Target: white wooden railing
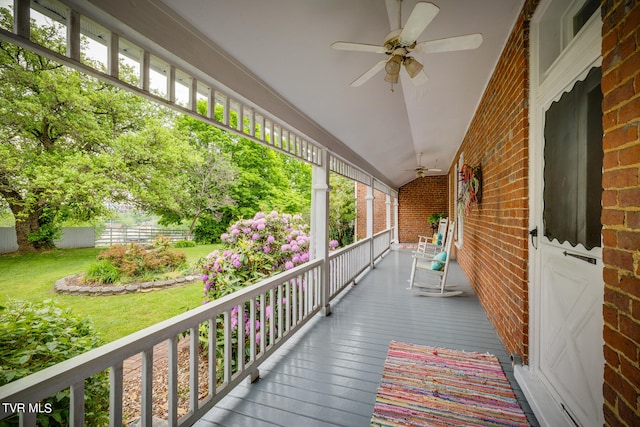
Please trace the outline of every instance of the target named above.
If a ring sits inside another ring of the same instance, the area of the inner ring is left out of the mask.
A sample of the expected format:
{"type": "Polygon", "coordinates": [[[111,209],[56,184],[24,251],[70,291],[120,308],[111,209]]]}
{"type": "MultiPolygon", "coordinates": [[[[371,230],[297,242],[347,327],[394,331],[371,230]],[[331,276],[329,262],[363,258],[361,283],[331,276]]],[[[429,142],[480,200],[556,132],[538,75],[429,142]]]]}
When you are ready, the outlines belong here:
{"type": "Polygon", "coordinates": [[[378,233],[371,238],[366,238],[332,253],[329,256],[329,279],[330,299],[332,299],[350,284],[355,282],[356,278],[372,266],[390,249],[393,233],[393,229],[388,229],[378,233]]]}
{"type": "Polygon", "coordinates": [[[329,259],[329,280],[330,298],[332,299],[351,283],[370,266],[371,259],[370,254],[370,250],[372,239],[367,238],[350,245],[330,254],[329,259]]]}
{"type": "MultiPolygon", "coordinates": [[[[84,409],[83,388],[84,380],[107,369],[110,373],[110,425],[122,426],[123,376],[123,361],[136,354],[142,354],[142,390],[141,426],[151,425],[152,413],[152,388],[153,346],[168,341],[169,385],[168,389],[169,425],[191,425],[243,379],[257,374],[257,366],[287,340],[322,307],[320,290],[322,260],[307,263],[217,300],[41,371],[0,388],[0,401],[4,403],[36,403],[60,391],[71,388],[72,395],[70,412],[76,426],[84,425],[84,409]],[[190,412],[178,422],[177,409],[177,340],[187,330],[190,341],[190,412]],[[199,328],[204,324],[209,326],[207,349],[209,356],[209,394],[203,401],[198,401],[199,328]],[[210,386],[216,383],[216,347],[221,340],[224,344],[223,382],[214,387],[210,386]],[[240,325],[235,332],[231,330],[232,310],[238,306],[240,325]],[[250,333],[246,337],[242,312],[248,317],[250,333]],[[224,326],[216,331],[216,323],[220,317],[224,326]],[[236,357],[234,371],[232,371],[232,356],[236,357]],[[256,328],[256,321],[265,327],[256,328]],[[243,348],[248,341],[248,349],[243,348]]],[[[23,425],[35,425],[35,413],[23,412],[21,416],[23,425]]],[[[2,412],[6,411],[8,406],[3,404],[2,412]]]]}
{"type": "Polygon", "coordinates": [[[389,250],[392,242],[393,233],[393,229],[388,229],[380,232],[374,235],[373,240],[373,261],[376,262],[379,258],[383,256],[385,252],[389,250]]]}
{"type": "MultiPolygon", "coordinates": [[[[329,301],[351,283],[390,248],[392,230],[386,230],[370,238],[365,239],[333,253],[329,257],[329,277],[323,278],[324,264],[322,260],[311,261],[202,306],[6,385],[0,388],[0,420],[12,414],[18,404],[33,405],[61,391],[70,389],[70,426],[84,426],[84,380],[98,373],[109,370],[110,397],[109,414],[111,426],[123,426],[123,362],[132,356],[141,355],[142,366],[141,426],[151,426],[152,422],[154,345],[166,343],[168,370],[168,424],[172,426],[192,425],[243,380],[257,378],[259,365],[283,344],[311,318],[322,310],[325,303],[323,282],[329,286],[329,301]],[[180,418],[178,414],[178,341],[186,332],[189,340],[189,412],[180,418]],[[200,332],[203,326],[207,329],[205,346],[208,354],[208,395],[201,400],[198,395],[199,383],[198,364],[202,350],[200,332]],[[216,354],[221,352],[224,357],[219,373],[216,367],[216,354]],[[233,316],[239,320],[239,327],[232,329],[233,316]],[[245,324],[250,332],[245,332],[245,324]]],[[[36,426],[36,412],[20,412],[20,426],[36,426]]]]}

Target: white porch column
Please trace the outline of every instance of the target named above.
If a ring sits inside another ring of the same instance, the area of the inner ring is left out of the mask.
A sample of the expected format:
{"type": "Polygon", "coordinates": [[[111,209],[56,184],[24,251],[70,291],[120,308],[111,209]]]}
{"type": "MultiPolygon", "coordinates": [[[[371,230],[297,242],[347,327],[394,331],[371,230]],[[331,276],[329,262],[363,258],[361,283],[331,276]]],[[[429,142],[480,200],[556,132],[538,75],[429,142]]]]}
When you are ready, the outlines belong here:
{"type": "Polygon", "coordinates": [[[399,207],[398,198],[396,197],[395,196],[393,205],[394,211],[394,221],[393,242],[391,248],[393,250],[397,250],[399,247],[399,224],[398,215],[399,207]]]}
{"type": "Polygon", "coordinates": [[[366,200],[366,237],[371,239],[370,242],[370,267],[374,269],[374,249],[373,245],[374,215],[374,194],[373,179],[372,177],[368,186],[367,185],[366,200]]]}
{"type": "Polygon", "coordinates": [[[385,229],[390,229],[391,227],[391,196],[387,194],[385,197],[385,203],[386,207],[385,218],[386,222],[385,223],[385,229]]]}
{"type": "Polygon", "coordinates": [[[329,257],[328,259],[329,248],[328,244],[329,238],[329,193],[330,189],[329,182],[329,158],[327,150],[322,150],[320,155],[322,156],[321,166],[313,165],[312,170],[312,194],[311,205],[310,258],[314,260],[320,259],[324,260],[320,281],[321,291],[321,298],[323,307],[323,313],[328,316],[330,313],[329,296],[330,298],[329,280],[329,257]]]}
{"type": "Polygon", "coordinates": [[[371,184],[367,186],[366,197],[365,196],[366,204],[366,238],[373,237],[374,223],[374,204],[373,185],[371,181],[371,184]]]}

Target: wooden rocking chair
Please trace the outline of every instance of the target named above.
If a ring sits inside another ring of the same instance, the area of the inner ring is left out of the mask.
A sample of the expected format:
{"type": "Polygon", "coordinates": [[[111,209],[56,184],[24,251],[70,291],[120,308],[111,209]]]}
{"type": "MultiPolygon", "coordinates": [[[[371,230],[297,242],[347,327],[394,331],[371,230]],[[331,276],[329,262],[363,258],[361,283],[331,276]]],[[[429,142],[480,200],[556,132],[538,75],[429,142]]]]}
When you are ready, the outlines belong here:
{"type": "Polygon", "coordinates": [[[444,249],[446,256],[443,260],[439,254],[433,255],[423,252],[415,251],[413,254],[413,259],[411,272],[409,289],[413,290],[417,295],[437,297],[447,297],[459,295],[463,293],[462,291],[450,290],[446,290],[446,282],[451,254],[451,250],[455,228],[455,222],[449,222],[444,249]],[[430,284],[424,283],[419,283],[415,281],[417,272],[437,278],[437,283],[430,284]]]}
{"type": "Polygon", "coordinates": [[[441,218],[438,225],[437,234],[443,237],[439,243],[433,243],[433,237],[423,236],[418,236],[419,238],[418,246],[416,252],[434,255],[444,249],[446,242],[447,233],[448,225],[448,218],[441,218]]]}

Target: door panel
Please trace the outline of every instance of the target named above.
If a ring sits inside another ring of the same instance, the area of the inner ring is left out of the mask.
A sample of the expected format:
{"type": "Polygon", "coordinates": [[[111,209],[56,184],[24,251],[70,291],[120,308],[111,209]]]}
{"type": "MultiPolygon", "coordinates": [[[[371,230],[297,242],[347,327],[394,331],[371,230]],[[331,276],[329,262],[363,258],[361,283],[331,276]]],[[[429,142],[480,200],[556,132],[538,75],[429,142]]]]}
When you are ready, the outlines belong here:
{"type": "Polygon", "coordinates": [[[591,425],[601,417],[602,399],[603,358],[603,345],[601,337],[602,325],[602,274],[601,260],[597,259],[598,264],[594,265],[579,259],[564,255],[565,251],[576,251],[569,245],[555,245],[547,240],[539,247],[542,251],[541,298],[540,306],[543,313],[540,335],[540,369],[545,379],[554,391],[558,400],[565,405],[567,411],[582,425],[591,425]]]}

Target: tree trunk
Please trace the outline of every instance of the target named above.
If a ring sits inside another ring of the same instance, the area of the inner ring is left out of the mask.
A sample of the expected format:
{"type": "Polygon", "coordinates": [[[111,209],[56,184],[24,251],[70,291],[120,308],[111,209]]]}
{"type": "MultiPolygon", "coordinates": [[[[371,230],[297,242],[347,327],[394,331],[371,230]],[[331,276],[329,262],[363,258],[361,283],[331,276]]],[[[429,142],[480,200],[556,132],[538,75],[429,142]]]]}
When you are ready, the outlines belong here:
{"type": "Polygon", "coordinates": [[[15,219],[15,225],[18,248],[18,252],[34,252],[38,250],[33,243],[29,241],[28,237],[30,233],[37,231],[39,227],[39,216],[38,212],[25,213],[25,207],[22,199],[19,193],[0,187],[3,191],[1,193],[8,205],[15,219]]]}
{"type": "Polygon", "coordinates": [[[28,237],[30,233],[38,232],[39,224],[37,213],[32,213],[25,217],[16,216],[14,210],[14,217],[17,219],[15,224],[18,248],[18,252],[34,252],[38,250],[33,243],[29,241],[28,237]]]}

